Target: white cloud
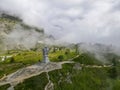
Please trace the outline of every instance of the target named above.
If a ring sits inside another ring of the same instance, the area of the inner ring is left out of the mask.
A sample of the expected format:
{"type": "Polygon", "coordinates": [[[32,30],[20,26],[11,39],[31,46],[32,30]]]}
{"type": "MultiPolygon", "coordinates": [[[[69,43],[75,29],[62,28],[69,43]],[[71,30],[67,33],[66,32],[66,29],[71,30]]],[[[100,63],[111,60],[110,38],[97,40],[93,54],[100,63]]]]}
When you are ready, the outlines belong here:
{"type": "Polygon", "coordinates": [[[107,44],[111,44],[119,45],[120,43],[119,39],[120,37],[120,13],[120,9],[119,4],[120,6],[120,0],[114,1],[116,0],[0,0],[0,9],[8,12],[17,15],[23,19],[25,23],[27,23],[31,25],[36,25],[36,26],[45,28],[46,33],[52,34],[57,38],[62,41],[77,42],[98,42],[107,44]]]}

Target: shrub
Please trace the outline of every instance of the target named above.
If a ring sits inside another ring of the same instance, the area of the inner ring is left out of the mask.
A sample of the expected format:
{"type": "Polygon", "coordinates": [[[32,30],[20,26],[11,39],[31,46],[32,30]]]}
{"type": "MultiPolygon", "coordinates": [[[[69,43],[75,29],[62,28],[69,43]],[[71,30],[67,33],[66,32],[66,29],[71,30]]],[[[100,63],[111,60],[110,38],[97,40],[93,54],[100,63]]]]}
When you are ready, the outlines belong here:
{"type": "Polygon", "coordinates": [[[61,62],[64,58],[64,56],[63,55],[59,55],[58,58],[61,62]]]}
{"type": "Polygon", "coordinates": [[[10,62],[10,63],[14,63],[15,61],[14,57],[11,57],[10,62]]]}
{"type": "Polygon", "coordinates": [[[109,72],[109,76],[114,79],[117,78],[118,75],[116,67],[112,67],[108,72],[109,72]]]}

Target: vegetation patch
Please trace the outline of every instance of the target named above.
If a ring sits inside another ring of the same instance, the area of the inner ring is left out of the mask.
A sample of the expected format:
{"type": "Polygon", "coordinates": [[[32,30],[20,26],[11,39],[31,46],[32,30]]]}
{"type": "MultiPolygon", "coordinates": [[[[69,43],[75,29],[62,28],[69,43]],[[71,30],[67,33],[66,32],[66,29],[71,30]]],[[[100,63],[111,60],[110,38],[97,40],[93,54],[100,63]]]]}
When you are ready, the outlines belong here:
{"type": "Polygon", "coordinates": [[[10,86],[10,84],[5,84],[7,85],[0,86],[0,90],[7,90],[10,86]]]}
{"type": "Polygon", "coordinates": [[[75,62],[79,62],[80,64],[93,65],[101,65],[103,63],[101,62],[95,58],[95,56],[89,53],[82,53],[80,56],[74,59],[75,62]]]}
{"type": "Polygon", "coordinates": [[[54,85],[55,90],[107,90],[107,89],[109,86],[109,82],[106,80],[110,77],[108,77],[108,72],[106,72],[110,69],[108,68],[83,68],[80,70],[78,70],[74,68],[74,64],[64,64],[62,69],[61,70],[57,70],[49,72],[50,77],[51,81],[55,84],[54,85]]]}
{"type": "Polygon", "coordinates": [[[31,78],[24,80],[25,81],[21,83],[16,86],[15,85],[15,90],[44,90],[45,86],[47,85],[48,81],[46,73],[43,73],[37,76],[35,76],[31,78]]]}
{"type": "Polygon", "coordinates": [[[23,67],[25,66],[21,63],[11,63],[13,64],[0,63],[0,78],[1,78],[5,75],[7,75],[14,72],[23,67]]]}

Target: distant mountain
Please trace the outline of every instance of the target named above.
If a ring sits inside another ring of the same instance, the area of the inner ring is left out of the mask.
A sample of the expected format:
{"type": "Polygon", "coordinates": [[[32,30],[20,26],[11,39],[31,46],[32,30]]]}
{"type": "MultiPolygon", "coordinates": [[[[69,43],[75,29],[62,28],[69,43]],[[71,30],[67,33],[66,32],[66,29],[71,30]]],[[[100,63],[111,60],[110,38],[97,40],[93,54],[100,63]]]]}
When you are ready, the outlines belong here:
{"type": "Polygon", "coordinates": [[[21,19],[15,16],[13,16],[3,13],[5,14],[0,14],[0,48],[4,50],[15,49],[27,49],[35,47],[36,43],[38,43],[38,41],[44,41],[46,39],[53,39],[54,37],[49,35],[45,35],[44,30],[45,29],[34,27],[35,26],[30,26],[24,23],[23,22],[21,19]]]}

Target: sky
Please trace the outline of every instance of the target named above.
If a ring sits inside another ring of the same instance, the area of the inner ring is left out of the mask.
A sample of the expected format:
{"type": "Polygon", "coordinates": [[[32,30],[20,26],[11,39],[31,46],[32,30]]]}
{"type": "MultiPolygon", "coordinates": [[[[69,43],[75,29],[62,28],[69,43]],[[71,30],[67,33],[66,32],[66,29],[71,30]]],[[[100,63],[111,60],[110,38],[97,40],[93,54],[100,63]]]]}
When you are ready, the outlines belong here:
{"type": "Polygon", "coordinates": [[[45,32],[54,36],[58,41],[74,43],[85,42],[92,43],[96,43],[111,44],[119,46],[120,42],[120,0],[0,0],[0,10],[19,17],[24,21],[24,23],[35,26],[44,28],[45,32]]]}

